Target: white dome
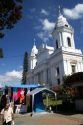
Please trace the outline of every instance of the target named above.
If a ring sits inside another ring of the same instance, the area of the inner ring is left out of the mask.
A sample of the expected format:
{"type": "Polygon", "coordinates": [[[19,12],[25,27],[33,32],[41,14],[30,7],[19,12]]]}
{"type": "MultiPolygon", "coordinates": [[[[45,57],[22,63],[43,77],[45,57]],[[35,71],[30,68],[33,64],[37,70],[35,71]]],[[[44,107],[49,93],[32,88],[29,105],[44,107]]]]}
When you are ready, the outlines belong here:
{"type": "Polygon", "coordinates": [[[67,21],[65,17],[64,18],[62,14],[59,14],[57,21],[55,25],[55,27],[67,26],[70,27],[70,26],[67,21]]]}
{"type": "Polygon", "coordinates": [[[35,56],[38,52],[38,49],[37,49],[35,44],[34,44],[32,49],[31,52],[31,56],[35,56]]]}

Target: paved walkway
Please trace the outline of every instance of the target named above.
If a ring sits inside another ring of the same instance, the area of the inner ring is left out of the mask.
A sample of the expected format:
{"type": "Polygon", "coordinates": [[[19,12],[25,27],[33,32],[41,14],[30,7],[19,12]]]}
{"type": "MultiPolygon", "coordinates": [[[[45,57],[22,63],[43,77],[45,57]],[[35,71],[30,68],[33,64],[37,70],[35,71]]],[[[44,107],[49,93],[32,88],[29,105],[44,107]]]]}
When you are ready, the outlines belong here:
{"type": "Polygon", "coordinates": [[[68,115],[66,116],[67,115],[63,115],[56,113],[43,113],[45,114],[41,113],[38,113],[34,114],[31,118],[30,114],[20,115],[19,116],[17,120],[16,118],[16,125],[28,125],[26,124],[31,125],[83,125],[83,114],[68,115]],[[20,119],[20,123],[19,121],[20,119]]]}
{"type": "MultiPolygon", "coordinates": [[[[63,115],[56,113],[38,113],[34,114],[31,118],[30,114],[23,114],[25,115],[19,114],[15,114],[15,125],[83,125],[83,114],[68,115],[63,115]]],[[[1,122],[0,124],[1,125],[1,122]]]]}

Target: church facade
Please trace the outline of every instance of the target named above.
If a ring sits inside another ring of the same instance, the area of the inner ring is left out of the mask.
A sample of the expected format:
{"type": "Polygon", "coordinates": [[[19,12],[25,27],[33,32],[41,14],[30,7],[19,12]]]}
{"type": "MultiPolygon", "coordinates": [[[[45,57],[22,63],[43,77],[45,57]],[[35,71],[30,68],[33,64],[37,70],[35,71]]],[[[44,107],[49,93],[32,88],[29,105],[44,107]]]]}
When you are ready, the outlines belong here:
{"type": "Polygon", "coordinates": [[[75,47],[74,36],[74,29],[69,24],[65,17],[59,12],[59,14],[56,21],[55,26],[53,30],[52,34],[54,41],[54,47],[48,46],[48,45],[44,43],[37,49],[36,45],[34,44],[32,49],[31,52],[29,59],[29,69],[27,79],[27,83],[36,83],[48,85],[50,87],[56,86],[62,84],[64,76],[70,75],[76,72],[82,72],[83,70],[83,61],[82,57],[83,57],[82,53],[80,49],[76,49],[75,47]]]}

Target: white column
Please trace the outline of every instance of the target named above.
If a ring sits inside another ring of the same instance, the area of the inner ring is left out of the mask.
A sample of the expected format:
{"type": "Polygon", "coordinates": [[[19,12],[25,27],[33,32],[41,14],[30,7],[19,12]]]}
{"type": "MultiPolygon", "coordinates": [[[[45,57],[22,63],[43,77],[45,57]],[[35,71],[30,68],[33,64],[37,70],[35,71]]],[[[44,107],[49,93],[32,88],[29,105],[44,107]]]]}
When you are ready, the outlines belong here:
{"type": "Polygon", "coordinates": [[[62,45],[61,37],[61,33],[59,33],[59,47],[63,46],[62,45]]]}
{"type": "Polygon", "coordinates": [[[83,71],[83,62],[81,62],[81,71],[83,71]]]}
{"type": "Polygon", "coordinates": [[[64,73],[66,76],[68,68],[67,64],[67,60],[64,60],[63,64],[64,62],[64,73]]]}
{"type": "Polygon", "coordinates": [[[67,75],[71,74],[72,70],[71,72],[71,65],[69,59],[67,62],[67,75]]]}
{"type": "Polygon", "coordinates": [[[73,32],[71,35],[71,43],[73,48],[75,48],[74,36],[73,32]]]}
{"type": "Polygon", "coordinates": [[[76,72],[79,72],[81,67],[80,68],[80,63],[78,62],[77,61],[76,72]]]}
{"type": "Polygon", "coordinates": [[[64,71],[63,62],[60,62],[59,65],[59,69],[60,75],[59,73],[60,78],[60,82],[61,84],[63,79],[64,73],[64,71]]]}

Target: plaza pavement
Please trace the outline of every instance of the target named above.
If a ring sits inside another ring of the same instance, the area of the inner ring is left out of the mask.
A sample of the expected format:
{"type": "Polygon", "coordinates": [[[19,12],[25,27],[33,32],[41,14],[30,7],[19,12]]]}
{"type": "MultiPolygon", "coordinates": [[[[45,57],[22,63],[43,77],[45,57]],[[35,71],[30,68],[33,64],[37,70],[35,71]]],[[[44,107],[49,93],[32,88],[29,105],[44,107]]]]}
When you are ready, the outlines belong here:
{"type": "MultiPolygon", "coordinates": [[[[15,114],[15,125],[83,125],[83,114],[79,114],[69,115],[64,115],[57,113],[36,113],[32,115],[34,116],[30,116],[30,113],[26,113],[28,114],[15,114]]],[[[1,122],[0,124],[1,125],[1,122]]]]}

